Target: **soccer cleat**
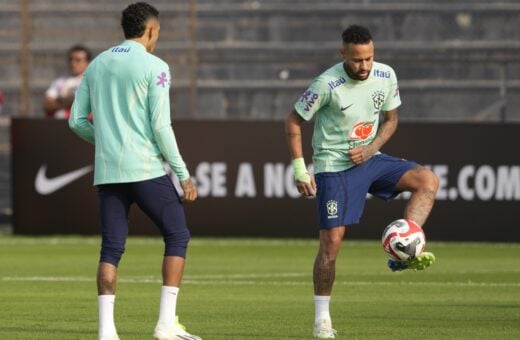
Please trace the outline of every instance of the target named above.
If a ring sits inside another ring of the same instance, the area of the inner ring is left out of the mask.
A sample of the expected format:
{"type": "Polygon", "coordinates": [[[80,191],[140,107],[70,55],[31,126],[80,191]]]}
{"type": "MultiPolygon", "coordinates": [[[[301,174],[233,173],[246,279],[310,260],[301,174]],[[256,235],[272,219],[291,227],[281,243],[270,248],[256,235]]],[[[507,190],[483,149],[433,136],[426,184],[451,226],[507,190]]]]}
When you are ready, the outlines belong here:
{"type": "Polygon", "coordinates": [[[197,336],[191,334],[186,331],[186,327],[184,325],[180,324],[178,320],[178,316],[177,315],[174,325],[157,324],[154,333],[154,338],[158,340],[201,340],[201,338],[197,336]]]}
{"type": "Polygon", "coordinates": [[[408,269],[411,269],[415,271],[423,270],[432,265],[435,260],[434,253],[424,252],[418,256],[410,260],[404,261],[398,261],[389,259],[387,263],[388,267],[393,271],[400,271],[408,269]]]}
{"type": "Polygon", "coordinates": [[[335,339],[335,337],[337,333],[337,331],[332,328],[330,320],[323,319],[315,322],[314,326],[313,333],[314,338],[323,339],[335,339]]]}

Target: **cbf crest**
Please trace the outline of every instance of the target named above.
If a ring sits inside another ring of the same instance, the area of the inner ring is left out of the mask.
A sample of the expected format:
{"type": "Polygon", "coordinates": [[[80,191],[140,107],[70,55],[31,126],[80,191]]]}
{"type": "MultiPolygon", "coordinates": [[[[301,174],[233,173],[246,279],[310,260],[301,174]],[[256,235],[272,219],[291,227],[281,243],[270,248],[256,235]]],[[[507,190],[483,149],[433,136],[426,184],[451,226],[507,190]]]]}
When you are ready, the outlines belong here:
{"type": "Polygon", "coordinates": [[[326,204],[327,211],[328,217],[329,219],[338,217],[338,202],[334,200],[329,200],[326,204]]]}
{"type": "Polygon", "coordinates": [[[385,95],[383,91],[377,91],[372,94],[372,98],[374,106],[374,107],[376,110],[380,110],[385,100],[385,95]]]}

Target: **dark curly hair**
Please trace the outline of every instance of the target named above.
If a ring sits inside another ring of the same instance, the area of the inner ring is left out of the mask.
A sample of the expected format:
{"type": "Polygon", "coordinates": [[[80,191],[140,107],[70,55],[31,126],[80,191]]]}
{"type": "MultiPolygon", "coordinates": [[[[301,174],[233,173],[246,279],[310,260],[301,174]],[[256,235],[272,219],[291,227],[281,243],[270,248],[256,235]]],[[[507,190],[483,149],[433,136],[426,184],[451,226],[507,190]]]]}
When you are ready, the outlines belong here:
{"type": "Polygon", "coordinates": [[[143,36],[146,27],[146,23],[149,19],[153,18],[158,19],[159,15],[159,11],[154,7],[144,2],[139,2],[130,5],[122,12],[122,16],[121,23],[124,33],[126,39],[138,38],[143,36]]]}
{"type": "Polygon", "coordinates": [[[350,43],[357,44],[366,44],[372,41],[372,37],[368,29],[364,27],[357,25],[350,25],[342,34],[343,43],[346,44],[350,43]]]}
{"type": "Polygon", "coordinates": [[[71,54],[75,52],[84,52],[86,56],[86,60],[90,62],[92,59],[92,52],[86,47],[82,45],[78,44],[79,45],[74,45],[69,49],[67,54],[70,59],[71,54]]]}

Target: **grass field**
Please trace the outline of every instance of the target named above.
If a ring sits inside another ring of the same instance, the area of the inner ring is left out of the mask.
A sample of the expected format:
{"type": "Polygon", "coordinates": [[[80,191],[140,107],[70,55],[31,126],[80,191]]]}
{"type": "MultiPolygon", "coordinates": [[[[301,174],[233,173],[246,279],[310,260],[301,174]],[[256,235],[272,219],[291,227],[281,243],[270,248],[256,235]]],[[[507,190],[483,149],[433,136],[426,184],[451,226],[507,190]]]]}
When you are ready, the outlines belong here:
{"type": "MultiPolygon", "coordinates": [[[[437,262],[428,271],[393,273],[385,267],[385,256],[378,242],[346,241],[338,261],[336,281],[331,308],[334,326],[338,330],[340,339],[520,339],[520,244],[429,243],[428,249],[436,254],[437,262]]],[[[316,249],[316,240],[216,239],[196,238],[191,241],[187,266],[178,304],[178,314],[189,331],[205,339],[310,339],[314,314],[311,278],[312,265],[316,249]]],[[[94,277],[99,249],[99,239],[78,237],[32,238],[0,236],[0,339],[97,339],[97,303],[94,277]]],[[[151,339],[158,312],[162,242],[159,238],[129,238],[126,253],[120,265],[116,309],[116,322],[121,339],[151,339]]]]}

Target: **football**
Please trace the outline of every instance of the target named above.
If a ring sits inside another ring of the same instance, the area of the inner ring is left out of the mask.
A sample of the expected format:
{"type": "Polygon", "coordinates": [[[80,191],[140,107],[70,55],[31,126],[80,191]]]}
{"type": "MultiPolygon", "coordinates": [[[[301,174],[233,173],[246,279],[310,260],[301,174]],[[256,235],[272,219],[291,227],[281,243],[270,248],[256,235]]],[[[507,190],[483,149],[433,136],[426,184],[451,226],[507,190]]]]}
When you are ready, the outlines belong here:
{"type": "Polygon", "coordinates": [[[383,232],[382,241],[383,248],[387,255],[393,260],[402,261],[413,259],[422,253],[425,247],[426,243],[425,235],[421,227],[411,220],[400,219],[390,223],[383,232]]]}

